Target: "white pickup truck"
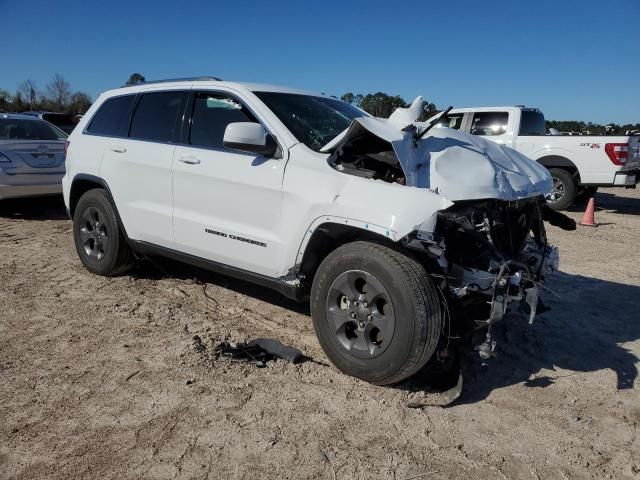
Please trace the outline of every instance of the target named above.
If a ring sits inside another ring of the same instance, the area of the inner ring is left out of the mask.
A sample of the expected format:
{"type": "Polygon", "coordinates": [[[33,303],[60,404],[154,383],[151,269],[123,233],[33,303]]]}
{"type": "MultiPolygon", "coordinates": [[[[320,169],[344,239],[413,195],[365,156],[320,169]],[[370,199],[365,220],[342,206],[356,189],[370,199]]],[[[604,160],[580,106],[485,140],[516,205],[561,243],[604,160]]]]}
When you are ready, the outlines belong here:
{"type": "Polygon", "coordinates": [[[457,129],[470,134],[483,136],[488,139],[511,147],[548,168],[553,178],[553,190],[547,197],[548,204],[557,211],[571,206],[579,195],[593,195],[599,186],[616,186],[634,188],[640,180],[640,136],[572,136],[546,135],[544,115],[538,109],[519,106],[503,107],[460,108],[451,110],[439,120],[437,126],[457,129]]]}

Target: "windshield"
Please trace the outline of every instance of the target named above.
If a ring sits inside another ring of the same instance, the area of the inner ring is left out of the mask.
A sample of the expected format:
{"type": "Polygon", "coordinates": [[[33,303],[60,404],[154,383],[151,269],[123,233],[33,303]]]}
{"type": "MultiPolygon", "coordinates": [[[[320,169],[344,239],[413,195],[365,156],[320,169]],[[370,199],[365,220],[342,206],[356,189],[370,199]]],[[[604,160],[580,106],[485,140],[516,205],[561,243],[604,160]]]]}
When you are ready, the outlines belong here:
{"type": "Polygon", "coordinates": [[[0,140],[63,140],[67,138],[66,134],[54,126],[44,121],[36,120],[29,120],[10,118],[0,118],[0,140]]]}
{"type": "Polygon", "coordinates": [[[348,127],[354,118],[366,116],[365,112],[352,105],[336,99],[309,95],[271,92],[254,92],[274,113],[298,140],[314,151],[318,151],[325,145],[348,127]]]}

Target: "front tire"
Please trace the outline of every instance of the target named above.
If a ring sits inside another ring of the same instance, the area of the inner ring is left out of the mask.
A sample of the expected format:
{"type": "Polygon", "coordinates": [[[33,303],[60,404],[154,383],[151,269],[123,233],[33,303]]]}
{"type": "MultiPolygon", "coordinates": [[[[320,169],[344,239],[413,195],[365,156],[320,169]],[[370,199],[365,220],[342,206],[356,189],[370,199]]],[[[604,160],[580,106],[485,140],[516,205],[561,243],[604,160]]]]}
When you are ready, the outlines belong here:
{"type": "Polygon", "coordinates": [[[553,189],[551,193],[546,196],[547,204],[554,210],[565,210],[575,202],[577,195],[577,185],[573,176],[566,170],[558,168],[550,168],[549,171],[552,177],[553,183],[553,189]]]}
{"type": "Polygon", "coordinates": [[[93,273],[105,276],[113,276],[125,272],[132,264],[133,256],[119,225],[115,211],[105,191],[101,189],[92,189],[83,194],[79,200],[74,212],[73,221],[73,230],[75,246],[79,257],[86,268],[93,273]]]}
{"type": "Polygon", "coordinates": [[[442,329],[443,319],[438,291],[422,265],[411,258],[386,246],[362,241],[358,241],[341,246],[328,255],[321,264],[314,278],[311,295],[311,308],[314,327],[321,346],[328,357],[338,369],[347,374],[378,385],[385,385],[402,381],[422,368],[434,352],[442,329]]]}

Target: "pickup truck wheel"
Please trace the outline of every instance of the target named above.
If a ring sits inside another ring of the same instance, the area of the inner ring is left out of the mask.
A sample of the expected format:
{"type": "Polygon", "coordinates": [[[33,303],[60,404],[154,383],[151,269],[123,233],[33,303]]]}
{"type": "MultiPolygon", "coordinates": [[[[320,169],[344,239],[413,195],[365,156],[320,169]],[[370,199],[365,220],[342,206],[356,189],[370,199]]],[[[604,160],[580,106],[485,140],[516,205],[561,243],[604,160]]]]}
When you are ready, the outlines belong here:
{"type": "Polygon", "coordinates": [[[81,196],[75,209],[73,219],[73,230],[75,246],[79,257],[86,268],[93,273],[106,276],[113,276],[124,272],[130,267],[133,259],[132,253],[119,226],[115,212],[104,190],[100,189],[92,189],[81,196]]]}
{"type": "Polygon", "coordinates": [[[375,384],[384,385],[401,381],[418,371],[431,357],[437,345],[443,322],[440,299],[437,289],[421,264],[399,252],[385,246],[368,242],[358,241],[339,247],[325,258],[314,277],[311,295],[311,308],[314,327],[320,343],[327,356],[342,372],[375,384]]]}
{"type": "Polygon", "coordinates": [[[574,178],[569,172],[563,169],[555,168],[550,168],[549,171],[552,177],[553,183],[553,189],[546,197],[547,203],[553,210],[564,210],[573,204],[577,195],[577,186],[574,178]]]}

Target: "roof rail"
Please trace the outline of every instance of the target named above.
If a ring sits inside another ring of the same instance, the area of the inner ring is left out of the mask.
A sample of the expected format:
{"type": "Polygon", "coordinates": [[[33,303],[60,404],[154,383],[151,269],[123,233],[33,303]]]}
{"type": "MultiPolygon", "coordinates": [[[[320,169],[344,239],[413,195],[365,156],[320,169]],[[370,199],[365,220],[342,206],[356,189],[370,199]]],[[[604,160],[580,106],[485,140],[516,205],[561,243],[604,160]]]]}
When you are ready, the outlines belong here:
{"type": "Polygon", "coordinates": [[[177,78],[170,79],[154,80],[141,82],[134,84],[126,84],[119,88],[129,87],[130,86],[162,83],[173,82],[205,81],[210,80],[217,81],[223,81],[220,78],[211,76],[201,76],[197,77],[193,77],[177,78]]]}

